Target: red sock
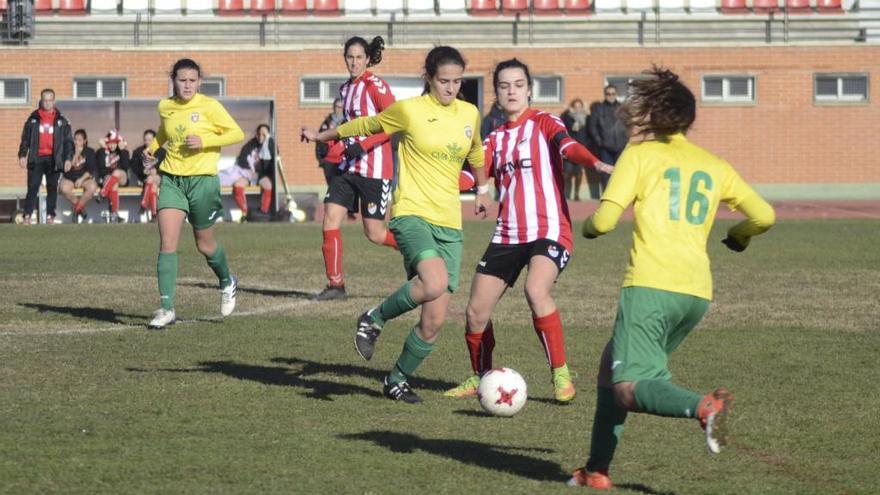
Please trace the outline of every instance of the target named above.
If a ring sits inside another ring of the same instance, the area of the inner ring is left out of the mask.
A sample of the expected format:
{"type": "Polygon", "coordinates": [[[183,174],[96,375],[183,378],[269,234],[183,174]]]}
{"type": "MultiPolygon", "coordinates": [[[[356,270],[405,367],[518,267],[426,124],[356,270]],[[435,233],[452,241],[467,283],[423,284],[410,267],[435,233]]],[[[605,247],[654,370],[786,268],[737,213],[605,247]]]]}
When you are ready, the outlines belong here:
{"type": "Polygon", "coordinates": [[[322,250],[324,259],[326,274],[330,286],[344,286],[344,278],[342,269],[343,253],[343,244],[340,229],[334,230],[327,230],[323,231],[323,241],[322,250]]]}
{"type": "Polygon", "coordinates": [[[117,213],[119,208],[119,193],[118,189],[114,189],[109,192],[110,208],[111,213],[117,213]]]}
{"type": "Polygon", "coordinates": [[[144,187],[143,197],[140,205],[142,209],[146,209],[151,201],[151,197],[153,190],[153,183],[147,182],[144,187]]]}
{"type": "Polygon", "coordinates": [[[74,206],[74,214],[76,214],[81,213],[84,209],[84,204],[83,206],[82,201],[80,198],[74,206]]]}
{"type": "Polygon", "coordinates": [[[264,213],[269,213],[270,205],[271,207],[272,193],[273,192],[272,188],[263,188],[261,195],[261,206],[260,210],[264,213]]]}
{"type": "Polygon", "coordinates": [[[466,332],[465,336],[473,371],[477,374],[481,375],[492,368],[492,354],[495,344],[492,321],[490,321],[485,329],[482,333],[475,334],[466,332]]]}
{"type": "Polygon", "coordinates": [[[111,191],[118,182],[118,178],[111,174],[105,181],[100,194],[104,197],[109,197],[111,191]]]}
{"type": "Polygon", "coordinates": [[[385,239],[382,245],[390,247],[396,250],[399,250],[396,240],[394,236],[390,230],[387,230],[385,239]]]}
{"type": "Polygon", "coordinates": [[[557,310],[552,313],[543,317],[533,318],[533,324],[536,332],[544,348],[548,361],[553,369],[558,368],[566,364],[566,359],[564,345],[563,329],[559,311],[557,310]]]}
{"type": "Polygon", "coordinates": [[[242,212],[243,215],[246,215],[248,210],[247,203],[245,195],[245,188],[241,186],[233,186],[234,199],[239,208],[242,212]]]}

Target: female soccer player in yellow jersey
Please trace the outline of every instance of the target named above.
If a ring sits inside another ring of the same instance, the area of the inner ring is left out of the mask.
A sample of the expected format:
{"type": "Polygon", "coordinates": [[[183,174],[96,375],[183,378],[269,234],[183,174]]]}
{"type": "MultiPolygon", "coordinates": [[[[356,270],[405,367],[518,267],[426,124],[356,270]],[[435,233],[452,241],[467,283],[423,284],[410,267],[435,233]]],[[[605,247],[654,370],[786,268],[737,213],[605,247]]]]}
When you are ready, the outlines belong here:
{"type": "Polygon", "coordinates": [[[720,201],[744,213],[747,219],[731,227],[723,243],[736,252],[744,250],[752,237],[768,230],[776,220],[774,210],[747,184],[727,162],[687,140],[685,135],[695,119],[695,97],[673,72],[655,67],[649,74],[652,78],[631,82],[630,95],[623,107],[624,122],[639,142],[628,145],[620,158],[597,211],[583,225],[583,235],[590,239],[611,231],[625,208],[634,203],[634,238],[612,337],[601,358],[598,377],[597,400],[589,457],[584,468],[577,469],[568,484],[604,489],[613,487],[608,472],[628,411],[669,417],[698,419],[704,430],[708,451],[718,454],[726,441],[727,417],[732,398],[725,387],[703,396],[673,384],[667,364],[669,356],[703,318],[712,296],[712,283],[706,244],[720,201]]]}
{"type": "Polygon", "coordinates": [[[425,61],[426,94],[395,103],[376,116],[360,118],[317,134],[304,128],[304,137],[322,141],[384,132],[388,134],[400,133],[398,186],[395,191],[390,226],[404,259],[408,281],[378,306],[362,314],[358,321],[355,338],[357,352],[365,359],[371,359],[376,341],[385,323],[422,305],[420,322],[412,329],[396,364],[384,381],[384,394],[391,399],[412,403],[422,402],[406,380],[430,353],[445,319],[451,295],[458,286],[463,242],[459,193],[459,176],[465,159],[474,167],[478,188],[475,210],[484,214],[489,203],[488,186],[482,169],[484,157],[479,135],[480,115],[476,107],[457,98],[461,86],[465,62],[460,53],[452,47],[440,46],[429,51],[425,61]]]}
{"type": "Polygon", "coordinates": [[[167,153],[160,166],[161,186],[158,201],[158,220],[160,239],[160,250],[158,258],[158,282],[161,304],[149,324],[149,328],[160,329],[176,322],[176,316],[173,304],[178,266],[177,248],[183,223],[188,218],[193,227],[196,246],[218,278],[221,290],[221,315],[228,316],[235,308],[237,283],[235,277],[230,275],[225,252],[214,238],[213,224],[223,215],[217,166],[221,147],[243,141],[244,135],[239,126],[218,101],[199,93],[201,74],[199,66],[192,59],[181,59],[176,62],[170,74],[175,95],[159,102],[158,109],[161,123],[156,137],[144,153],[146,160],[153,160],[157,150],[164,145],[167,153]]]}

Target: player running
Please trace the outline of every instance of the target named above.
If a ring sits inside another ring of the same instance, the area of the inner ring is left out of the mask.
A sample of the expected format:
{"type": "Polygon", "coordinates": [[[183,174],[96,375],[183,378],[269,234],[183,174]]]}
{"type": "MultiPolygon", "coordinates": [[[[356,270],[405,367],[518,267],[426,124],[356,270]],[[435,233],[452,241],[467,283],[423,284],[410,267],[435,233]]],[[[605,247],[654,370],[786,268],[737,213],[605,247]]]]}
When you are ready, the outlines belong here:
{"type": "Polygon", "coordinates": [[[376,341],[386,322],[418,307],[422,307],[420,322],[410,331],[397,362],[384,380],[384,393],[388,398],[416,404],[422,400],[409,386],[407,379],[431,352],[444,322],[451,295],[458,286],[463,241],[459,185],[459,176],[465,159],[474,167],[478,188],[475,210],[484,214],[489,203],[488,186],[482,169],[484,158],[479,136],[480,114],[476,107],[457,98],[461,86],[465,62],[460,53],[452,47],[440,46],[428,52],[425,63],[426,94],[396,103],[376,116],[360,118],[316,135],[304,128],[304,137],[326,141],[341,136],[370,135],[381,132],[388,134],[400,133],[398,186],[395,191],[390,227],[403,255],[408,281],[379,305],[362,314],[358,321],[355,338],[356,350],[366,360],[371,359],[376,341]]]}
{"type": "MultiPolygon", "coordinates": [[[[391,193],[391,182],[394,174],[390,136],[381,132],[369,137],[349,136],[339,145],[344,147],[344,159],[340,165],[341,173],[332,179],[324,200],[323,233],[322,251],[328,283],[325,289],[316,296],[317,300],[345,299],[346,295],[343,267],[343,244],[340,227],[350,211],[357,211],[359,203],[365,236],[373,243],[397,248],[394,237],[384,224],[391,193]]],[[[340,87],[340,97],[344,105],[344,114],[347,121],[364,116],[374,116],[393,104],[395,100],[387,83],[367,69],[381,63],[384,40],[378,35],[369,43],[361,37],[352,37],[345,42],[343,54],[351,78],[340,87]]]]}
{"type": "Polygon", "coordinates": [[[744,251],[752,237],[768,230],[776,220],[774,210],[722,159],[688,141],[685,135],[695,119],[695,97],[673,72],[654,67],[650,79],[632,81],[628,98],[623,108],[624,120],[633,135],[643,138],[625,149],[597,210],[583,225],[583,235],[591,239],[613,230],[624,209],[634,203],[634,232],[629,264],[622,288],[612,339],[605,348],[599,366],[597,400],[589,457],[585,467],[577,470],[567,484],[610,490],[609,468],[629,411],[678,418],[696,418],[704,430],[709,451],[717,454],[726,443],[726,421],[732,398],[724,387],[703,396],[673,384],[667,364],[669,356],[682,342],[706,313],[712,296],[712,283],[706,244],[720,201],[744,213],[747,219],[731,227],[723,243],[736,252],[744,251]]]}
{"type": "Polygon", "coordinates": [[[217,166],[221,147],[242,141],[244,137],[242,130],[221,104],[213,98],[200,94],[201,72],[197,63],[190,59],[179,59],[170,73],[175,95],[160,101],[158,108],[161,124],[155,139],[144,153],[145,160],[154,160],[158,149],[164,145],[167,155],[158,167],[162,178],[158,202],[158,219],[160,239],[160,250],[158,258],[158,282],[161,306],[154,314],[148,327],[159,330],[175,322],[174,299],[178,266],[177,249],[182,225],[187,218],[193,227],[196,246],[218,278],[221,290],[221,315],[228,316],[235,309],[237,281],[230,273],[224,248],[215,241],[213,225],[223,215],[217,166]]]}
{"type": "Polygon", "coordinates": [[[500,204],[495,233],[477,266],[466,311],[466,342],[474,374],[457,387],[446,392],[446,396],[467,397],[476,395],[481,375],[492,369],[492,353],[495,343],[491,314],[508,287],[512,288],[524,268],[529,267],[525,284],[525,296],[532,313],[532,322],[550,364],[555,399],[563,404],[571,401],[576,394],[566,361],[561,317],[551,294],[553,285],[568,263],[573,246],[571,221],[563,190],[563,159],[609,172],[614,168],[601,162],[583,146],[572,139],[559,117],[530,107],[532,81],[528,66],[515,58],[497,64],[493,77],[496,98],[507,119],[506,123],[488,135],[484,143],[486,169],[494,176],[500,204]]]}

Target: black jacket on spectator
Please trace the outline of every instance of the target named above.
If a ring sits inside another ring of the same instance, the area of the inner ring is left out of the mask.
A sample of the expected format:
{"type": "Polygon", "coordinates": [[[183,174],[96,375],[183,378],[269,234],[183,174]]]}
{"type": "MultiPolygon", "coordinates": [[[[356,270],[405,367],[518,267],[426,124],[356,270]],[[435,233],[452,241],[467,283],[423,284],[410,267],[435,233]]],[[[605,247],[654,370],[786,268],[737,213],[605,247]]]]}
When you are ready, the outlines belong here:
{"type": "Polygon", "coordinates": [[[590,116],[588,120],[588,125],[590,137],[597,147],[602,148],[618,153],[624,149],[629,142],[628,132],[624,124],[618,117],[616,113],[620,106],[619,102],[610,103],[606,101],[593,103],[591,107],[590,116]]]}
{"type": "MultiPolygon", "coordinates": [[[[276,158],[275,143],[273,137],[268,137],[268,147],[271,158],[267,160],[260,159],[255,163],[255,168],[258,178],[268,177],[274,181],[274,166],[276,158]]],[[[254,152],[259,153],[262,145],[256,137],[253,137],[242,147],[236,160],[236,164],[243,169],[251,169],[247,159],[254,152]]]]}
{"type": "MultiPolygon", "coordinates": [[[[341,164],[326,162],[324,159],[329,152],[329,145],[320,141],[316,141],[315,154],[319,164],[319,167],[323,167],[327,166],[332,167],[337,167],[341,164]]],[[[320,132],[330,129],[333,123],[333,113],[329,113],[322,123],[319,129],[320,132]]]]}
{"type": "Polygon", "coordinates": [[[489,113],[482,119],[480,131],[481,139],[485,139],[490,133],[505,123],[507,119],[502,109],[497,104],[493,104],[489,113]]]}
{"type": "Polygon", "coordinates": [[[564,124],[570,136],[579,143],[589,148],[591,141],[588,130],[590,116],[586,115],[585,123],[581,126],[576,126],[577,122],[575,116],[567,109],[560,117],[564,124]],[[575,127],[579,127],[576,130],[575,127]]]}
{"type": "MultiPolygon", "coordinates": [[[[74,143],[70,123],[56,107],[53,144],[53,164],[56,172],[63,171],[65,161],[73,159],[74,143]]],[[[28,168],[33,168],[39,147],[39,136],[40,118],[37,109],[30,114],[24,125],[18,154],[19,158],[28,156],[28,168]]]]}
{"type": "MultiPolygon", "coordinates": [[[[102,147],[96,153],[96,158],[99,176],[102,180],[104,176],[111,174],[112,170],[107,165],[107,151],[102,147]]],[[[117,149],[116,152],[119,156],[119,160],[115,168],[120,169],[127,172],[129,168],[130,160],[129,152],[124,149],[117,149]]]]}
{"type": "Polygon", "coordinates": [[[96,154],[94,150],[88,147],[85,147],[81,155],[80,160],[74,160],[75,156],[75,151],[72,160],[72,165],[70,170],[63,173],[63,178],[74,182],[81,178],[85,173],[89,173],[93,178],[97,179],[98,175],[96,158],[96,154]],[[77,161],[81,161],[81,163],[77,163],[77,161]]]}
{"type": "MultiPolygon", "coordinates": [[[[129,178],[129,185],[142,185],[146,179],[146,172],[143,160],[143,153],[147,146],[140,146],[133,151],[129,164],[130,177],[129,178]],[[135,178],[137,182],[131,180],[135,178]]],[[[157,160],[155,167],[159,167],[159,166],[165,158],[166,152],[165,148],[159,148],[154,155],[157,160]]]]}

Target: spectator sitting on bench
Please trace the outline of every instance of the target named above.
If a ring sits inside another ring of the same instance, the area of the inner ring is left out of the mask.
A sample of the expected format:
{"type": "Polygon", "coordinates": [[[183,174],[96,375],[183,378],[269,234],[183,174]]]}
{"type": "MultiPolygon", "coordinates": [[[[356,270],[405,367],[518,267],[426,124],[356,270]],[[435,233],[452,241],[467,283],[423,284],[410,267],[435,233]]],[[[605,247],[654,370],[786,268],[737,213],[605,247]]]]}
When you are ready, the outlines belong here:
{"type": "Polygon", "coordinates": [[[102,188],[99,194],[99,199],[108,198],[110,209],[110,223],[118,223],[119,197],[119,188],[128,184],[129,152],[125,149],[127,145],[125,141],[116,130],[112,129],[99,143],[99,148],[96,155],[99,176],[102,183],[102,188]]]}
{"type": "Polygon", "coordinates": [[[85,210],[87,204],[97,191],[98,186],[95,179],[98,175],[95,152],[89,147],[87,134],[84,129],[77,129],[74,134],[74,153],[70,169],[63,173],[59,188],[60,192],[73,206],[73,215],[75,223],[84,223],[87,216],[85,210]],[[82,195],[77,200],[76,191],[79,187],[83,190],[82,195]]]}
{"type": "Polygon", "coordinates": [[[129,169],[132,181],[136,181],[143,186],[140,207],[142,216],[148,213],[148,219],[155,219],[157,214],[157,202],[161,177],[158,172],[158,166],[165,157],[165,148],[160,148],[152,159],[145,159],[144,152],[156,136],[156,131],[148,129],[143,132],[143,145],[135,149],[132,153],[129,169]]]}
{"type": "Polygon", "coordinates": [[[261,187],[261,201],[260,212],[264,215],[269,215],[271,206],[273,187],[275,156],[275,143],[270,134],[270,127],[265,124],[260,124],[257,128],[255,134],[242,148],[236,160],[238,177],[233,183],[233,193],[235,201],[242,213],[242,222],[246,221],[248,214],[248,207],[244,189],[254,181],[261,187]]]}

